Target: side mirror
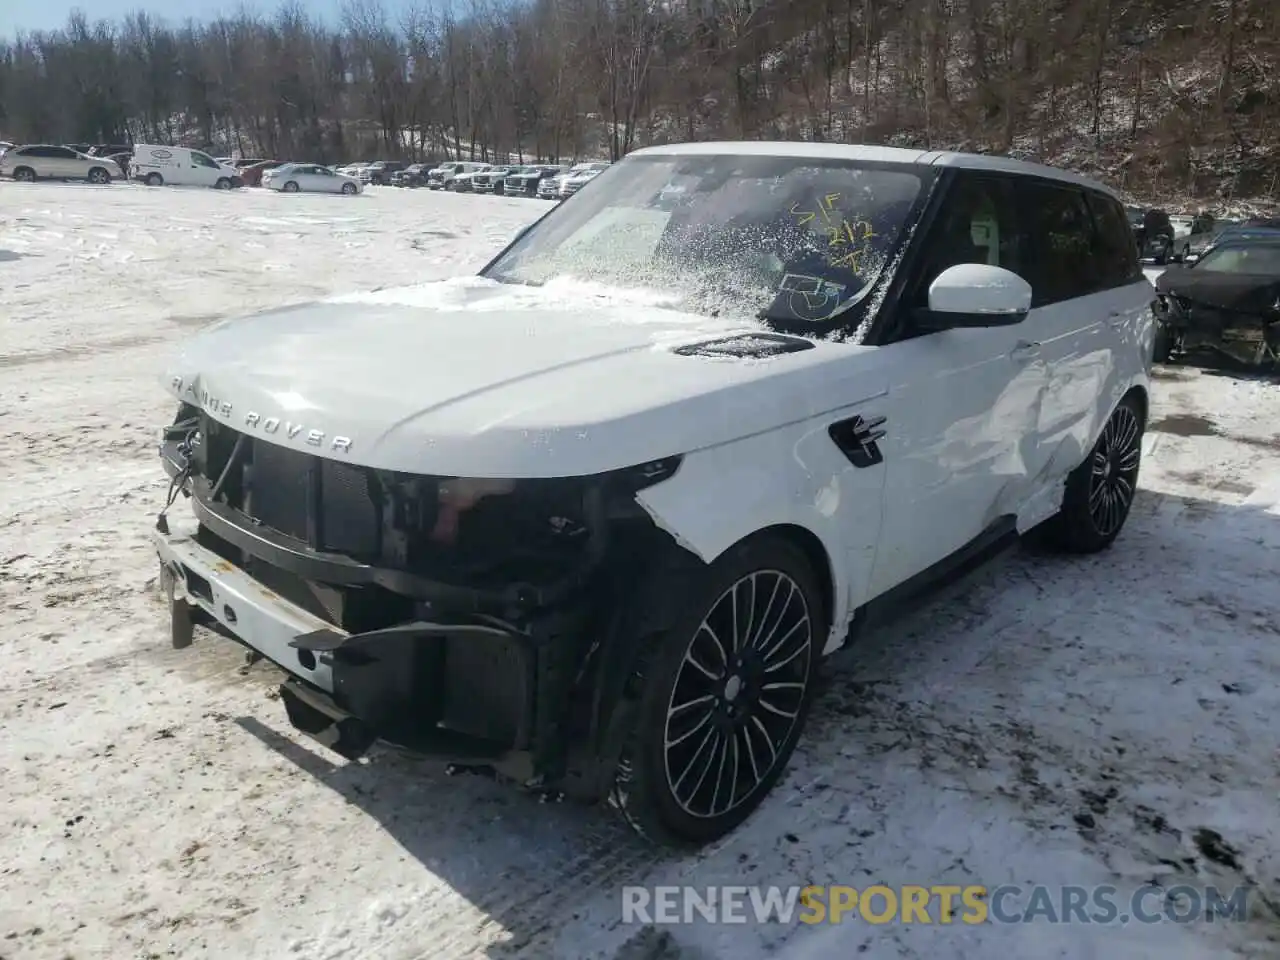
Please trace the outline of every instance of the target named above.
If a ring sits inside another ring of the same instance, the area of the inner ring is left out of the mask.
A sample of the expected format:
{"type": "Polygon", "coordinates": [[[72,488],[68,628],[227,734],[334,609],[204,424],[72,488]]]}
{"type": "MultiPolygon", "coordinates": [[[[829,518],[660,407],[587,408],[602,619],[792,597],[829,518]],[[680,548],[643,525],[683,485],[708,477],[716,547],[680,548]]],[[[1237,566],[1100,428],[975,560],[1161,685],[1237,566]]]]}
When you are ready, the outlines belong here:
{"type": "Polygon", "coordinates": [[[930,285],[927,309],[917,312],[915,320],[923,329],[940,330],[961,327],[993,327],[1015,325],[1025,319],[1031,307],[1033,289],[1024,279],[1007,269],[985,264],[958,264],[943,271],[930,285]]]}

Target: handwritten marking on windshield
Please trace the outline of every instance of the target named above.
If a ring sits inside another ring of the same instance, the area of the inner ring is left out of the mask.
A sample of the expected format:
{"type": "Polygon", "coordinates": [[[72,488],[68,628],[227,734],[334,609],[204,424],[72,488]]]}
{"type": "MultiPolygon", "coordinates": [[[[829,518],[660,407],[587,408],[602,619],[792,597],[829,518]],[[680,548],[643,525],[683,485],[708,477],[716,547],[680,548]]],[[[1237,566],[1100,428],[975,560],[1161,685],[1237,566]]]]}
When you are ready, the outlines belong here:
{"type": "Polygon", "coordinates": [[[871,249],[871,239],[877,236],[870,221],[861,218],[849,219],[841,215],[835,206],[842,196],[839,192],[822,196],[816,210],[801,210],[798,203],[791,206],[790,212],[796,219],[798,225],[803,226],[820,218],[822,228],[828,239],[827,263],[835,267],[843,267],[857,274],[862,257],[871,249]]]}

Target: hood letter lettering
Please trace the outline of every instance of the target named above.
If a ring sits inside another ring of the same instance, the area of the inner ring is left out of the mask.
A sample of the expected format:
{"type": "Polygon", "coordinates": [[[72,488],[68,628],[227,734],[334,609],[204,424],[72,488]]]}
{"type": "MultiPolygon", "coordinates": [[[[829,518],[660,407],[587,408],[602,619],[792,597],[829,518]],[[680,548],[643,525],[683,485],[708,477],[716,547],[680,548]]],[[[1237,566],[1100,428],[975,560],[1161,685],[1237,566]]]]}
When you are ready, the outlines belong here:
{"type": "MultiPolygon", "coordinates": [[[[250,410],[243,414],[243,424],[246,430],[268,435],[280,434],[282,423],[285,436],[291,440],[300,438],[308,446],[322,448],[326,447],[336,453],[351,453],[352,439],[344,436],[330,436],[326,431],[308,427],[304,424],[292,421],[283,421],[278,417],[263,417],[259,412],[250,410]]],[[[201,405],[211,413],[229,417],[233,408],[232,403],[210,395],[206,390],[200,389],[198,398],[201,405]]],[[[175,389],[179,389],[183,378],[175,376],[170,380],[175,389]]],[[[187,390],[193,392],[193,387],[188,385],[187,390]]]]}

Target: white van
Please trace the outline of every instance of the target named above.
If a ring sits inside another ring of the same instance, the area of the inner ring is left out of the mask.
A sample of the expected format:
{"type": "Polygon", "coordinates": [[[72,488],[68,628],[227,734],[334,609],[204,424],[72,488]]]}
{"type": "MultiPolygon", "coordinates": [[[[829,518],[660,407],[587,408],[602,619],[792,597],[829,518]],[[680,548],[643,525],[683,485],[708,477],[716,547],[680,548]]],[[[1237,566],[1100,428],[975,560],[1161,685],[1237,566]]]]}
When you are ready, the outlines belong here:
{"type": "Polygon", "coordinates": [[[201,151],[175,146],[136,144],[134,148],[131,177],[150,186],[171,185],[185,185],[211,187],[218,189],[230,189],[241,184],[236,170],[231,166],[220,163],[201,151]]]}

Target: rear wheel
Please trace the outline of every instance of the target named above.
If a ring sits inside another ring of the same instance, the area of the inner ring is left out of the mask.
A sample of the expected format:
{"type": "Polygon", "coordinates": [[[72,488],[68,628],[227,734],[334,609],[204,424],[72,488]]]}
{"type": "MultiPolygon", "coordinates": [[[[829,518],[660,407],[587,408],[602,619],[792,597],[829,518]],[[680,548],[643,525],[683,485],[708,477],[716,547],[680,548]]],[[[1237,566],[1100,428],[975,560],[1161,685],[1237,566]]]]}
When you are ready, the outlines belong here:
{"type": "Polygon", "coordinates": [[[145,183],[150,186],[159,186],[163,184],[163,178],[159,173],[153,172],[148,174],[145,180],[145,183]]]}
{"type": "Polygon", "coordinates": [[[287,181],[283,187],[283,191],[286,192],[294,193],[299,191],[299,187],[297,183],[293,181],[287,181]]]}
{"type": "Polygon", "coordinates": [[[701,845],[732,831],[756,809],[784,772],[808,715],[826,623],[816,577],[804,554],[784,538],[765,536],[746,540],[703,571],[673,629],[659,639],[632,679],[640,687],[636,721],[620,761],[611,799],[634,829],[656,842],[677,845],[701,845]]]}
{"type": "Polygon", "coordinates": [[[1145,419],[1142,403],[1136,395],[1130,393],[1116,407],[1086,459],[1068,477],[1062,506],[1058,514],[1046,524],[1045,532],[1050,543],[1063,551],[1075,553],[1094,553],[1109,547],[1120,532],[1130,512],[1136,491],[1141,461],[1145,419]]]}

